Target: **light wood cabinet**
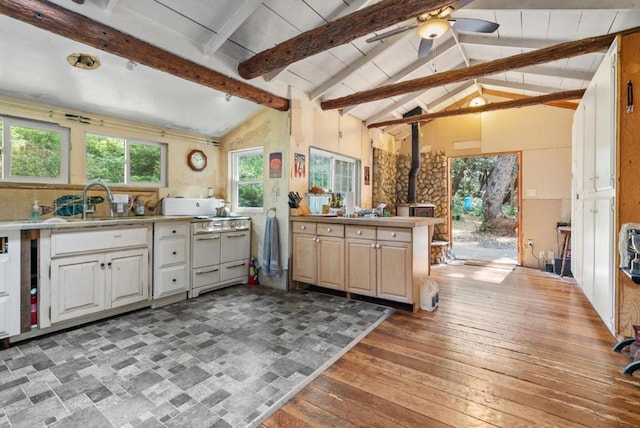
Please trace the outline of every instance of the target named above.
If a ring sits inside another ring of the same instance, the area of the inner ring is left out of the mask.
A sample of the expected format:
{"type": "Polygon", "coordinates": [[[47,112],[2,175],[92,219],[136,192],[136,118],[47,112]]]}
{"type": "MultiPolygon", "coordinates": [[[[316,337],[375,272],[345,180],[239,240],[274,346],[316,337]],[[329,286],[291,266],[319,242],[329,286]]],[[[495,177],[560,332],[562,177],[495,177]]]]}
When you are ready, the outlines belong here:
{"type": "Polygon", "coordinates": [[[150,227],[146,227],[105,229],[97,231],[74,231],[53,233],[51,239],[51,324],[135,303],[149,300],[149,245],[150,227]],[[75,246],[70,245],[75,240],[75,246]]]}
{"type": "Polygon", "coordinates": [[[307,283],[340,290],[344,290],[345,258],[344,225],[306,223],[294,222],[292,230],[293,235],[294,266],[292,276],[294,280],[307,283]]]}
{"type": "Polygon", "coordinates": [[[379,227],[362,227],[346,225],[346,231],[347,263],[346,288],[348,292],[412,304],[412,261],[411,230],[379,227]],[[392,239],[391,241],[379,240],[378,237],[392,239]]]}
{"type": "Polygon", "coordinates": [[[155,223],[154,228],[154,258],[153,281],[153,298],[157,299],[181,293],[186,293],[189,288],[189,275],[190,227],[189,222],[171,222],[169,223],[155,223]]]}

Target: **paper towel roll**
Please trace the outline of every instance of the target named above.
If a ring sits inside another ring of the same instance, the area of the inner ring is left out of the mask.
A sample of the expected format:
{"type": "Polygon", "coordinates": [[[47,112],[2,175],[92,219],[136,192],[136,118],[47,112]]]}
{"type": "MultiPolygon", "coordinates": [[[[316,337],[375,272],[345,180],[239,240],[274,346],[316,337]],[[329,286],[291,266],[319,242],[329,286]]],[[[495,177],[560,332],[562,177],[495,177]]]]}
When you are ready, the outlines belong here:
{"type": "Polygon", "coordinates": [[[354,193],[352,192],[345,192],[344,196],[345,214],[350,215],[354,213],[355,202],[354,199],[354,193]]]}

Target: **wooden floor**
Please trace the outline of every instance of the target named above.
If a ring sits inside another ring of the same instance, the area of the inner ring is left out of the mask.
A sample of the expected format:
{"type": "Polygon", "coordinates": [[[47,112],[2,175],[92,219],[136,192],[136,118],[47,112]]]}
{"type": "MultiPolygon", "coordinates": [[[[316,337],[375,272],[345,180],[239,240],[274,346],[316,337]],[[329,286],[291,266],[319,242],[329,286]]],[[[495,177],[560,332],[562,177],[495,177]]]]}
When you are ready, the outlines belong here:
{"type": "Polygon", "coordinates": [[[512,270],[469,266],[443,266],[433,269],[433,275],[440,287],[441,306],[434,312],[409,313],[399,310],[262,424],[263,427],[333,426],[473,427],[477,426],[526,427],[640,427],[640,375],[629,377],[621,373],[621,368],[630,362],[629,358],[612,352],[613,338],[572,279],[524,268],[512,270]]]}

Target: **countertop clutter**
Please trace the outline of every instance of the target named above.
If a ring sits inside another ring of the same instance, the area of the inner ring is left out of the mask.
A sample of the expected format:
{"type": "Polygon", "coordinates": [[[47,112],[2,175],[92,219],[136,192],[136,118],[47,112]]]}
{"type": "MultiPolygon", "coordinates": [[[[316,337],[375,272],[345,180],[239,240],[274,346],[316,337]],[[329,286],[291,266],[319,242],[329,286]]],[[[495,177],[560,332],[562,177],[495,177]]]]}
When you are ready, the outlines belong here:
{"type": "Polygon", "coordinates": [[[444,223],[444,218],[428,217],[404,217],[400,216],[390,217],[347,217],[315,215],[310,215],[306,216],[291,216],[289,220],[299,222],[325,223],[342,224],[351,224],[373,226],[383,226],[407,228],[412,228],[422,226],[432,226],[438,224],[444,223]]]}

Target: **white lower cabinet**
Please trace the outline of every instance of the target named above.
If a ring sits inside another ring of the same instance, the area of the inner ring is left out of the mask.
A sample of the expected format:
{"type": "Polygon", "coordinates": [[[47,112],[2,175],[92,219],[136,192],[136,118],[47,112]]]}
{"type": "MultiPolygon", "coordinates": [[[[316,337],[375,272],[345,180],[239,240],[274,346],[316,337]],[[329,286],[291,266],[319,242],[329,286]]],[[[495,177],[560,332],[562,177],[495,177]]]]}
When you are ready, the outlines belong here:
{"type": "Polygon", "coordinates": [[[154,263],[153,286],[153,298],[156,299],[187,292],[189,288],[189,272],[190,226],[189,222],[171,222],[167,223],[156,223],[154,227],[154,263]]]}
{"type": "Polygon", "coordinates": [[[0,339],[19,334],[20,330],[20,237],[19,230],[5,230],[0,232],[0,339]]]}
{"type": "Polygon", "coordinates": [[[149,300],[149,245],[150,227],[139,227],[127,229],[119,228],[110,230],[61,232],[52,234],[51,275],[51,309],[50,322],[54,323],[84,316],[111,309],[149,300]],[[72,252],[68,244],[72,238],[77,241],[75,248],[72,252]],[[63,249],[60,254],[55,249],[63,249]]]}

